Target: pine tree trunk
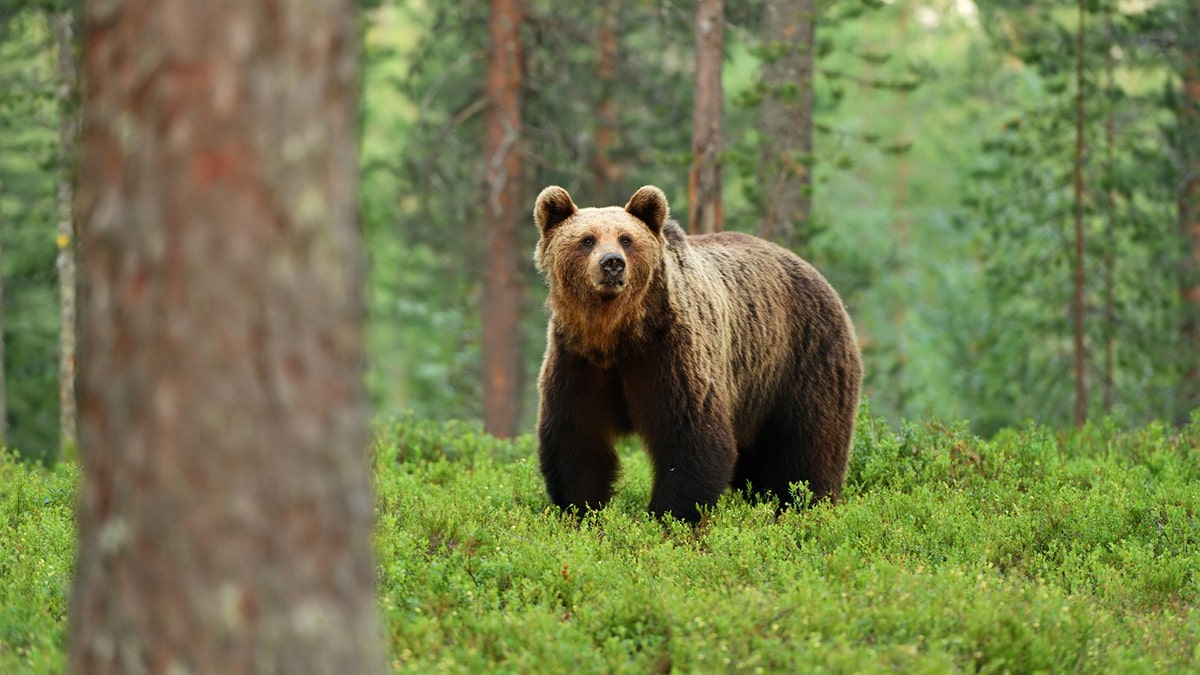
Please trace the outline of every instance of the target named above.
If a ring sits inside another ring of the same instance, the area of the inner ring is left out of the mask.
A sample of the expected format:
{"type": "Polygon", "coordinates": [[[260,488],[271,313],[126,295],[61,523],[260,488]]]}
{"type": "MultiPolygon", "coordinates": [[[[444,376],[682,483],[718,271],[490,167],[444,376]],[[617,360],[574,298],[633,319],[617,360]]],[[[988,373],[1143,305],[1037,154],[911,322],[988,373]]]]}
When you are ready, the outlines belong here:
{"type": "Polygon", "coordinates": [[[490,23],[491,46],[486,81],[488,108],[486,118],[486,204],[482,296],[483,411],[485,431],[499,437],[514,437],[519,423],[523,368],[521,325],[525,286],[522,270],[527,257],[520,228],[528,219],[528,207],[522,199],[521,162],[521,46],[519,28],[522,20],[520,0],[492,0],[490,23]]]}
{"type": "MultiPolygon", "coordinates": [[[[910,185],[911,168],[908,153],[899,153],[895,158],[892,208],[896,255],[888,274],[897,279],[904,279],[908,273],[911,238],[909,215],[910,185]]],[[[895,358],[889,371],[895,398],[895,410],[904,415],[907,411],[910,388],[907,375],[908,346],[907,317],[908,302],[898,302],[892,320],[895,358]]],[[[906,137],[911,129],[908,122],[911,118],[907,93],[899,89],[896,93],[896,102],[889,114],[906,121],[902,132],[906,137]]],[[[902,3],[897,9],[897,37],[901,45],[907,44],[909,39],[910,5],[902,3]]]]}
{"type": "Polygon", "coordinates": [[[60,460],[75,460],[77,441],[77,414],[75,390],[76,342],[76,268],[74,244],[74,186],[78,121],[77,82],[75,48],[76,19],[72,11],[62,11],[51,16],[50,22],[56,46],[59,83],[60,142],[59,147],[59,174],[57,192],[58,225],[56,238],[58,249],[56,265],[59,279],[60,319],[59,360],[60,460]]]}
{"type": "Polygon", "coordinates": [[[1084,286],[1085,282],[1084,261],[1083,197],[1084,193],[1083,170],[1085,142],[1084,137],[1085,112],[1083,90],[1084,83],[1085,0],[1078,0],[1078,25],[1076,39],[1076,100],[1075,121],[1076,143],[1074,162],[1074,300],[1073,305],[1074,339],[1075,399],[1074,420],[1077,427],[1085,423],[1087,415],[1086,364],[1084,329],[1084,286]]]}
{"type": "Polygon", "coordinates": [[[79,189],[81,302],[79,390],[82,480],[78,505],[79,550],[70,611],[70,670],[75,673],[370,673],[383,671],[381,634],[374,597],[375,569],[371,548],[373,501],[365,465],[368,413],[364,386],[362,241],[357,223],[357,5],[349,0],[256,2],[167,0],[87,1],[85,18],[84,111],[79,189]]]}
{"type": "Polygon", "coordinates": [[[1180,397],[1182,420],[1186,420],[1189,412],[1200,407],[1200,0],[1192,0],[1185,10],[1186,18],[1180,34],[1183,43],[1181,95],[1178,116],[1183,178],[1179,186],[1178,209],[1179,226],[1186,248],[1182,257],[1180,290],[1183,303],[1182,339],[1185,362],[1180,397]]]}
{"type": "Polygon", "coordinates": [[[723,230],[723,206],[721,194],[721,154],[723,150],[722,81],[724,19],[724,0],[698,0],[695,20],[696,63],[692,145],[693,165],[689,175],[689,232],[694,233],[710,233],[723,230]]]}
{"type": "MultiPolygon", "coordinates": [[[[6,379],[7,371],[5,363],[6,356],[5,347],[5,331],[4,294],[5,290],[2,273],[0,276],[0,447],[7,447],[7,392],[6,379]]],[[[3,240],[4,221],[2,208],[0,211],[0,240],[3,240]]],[[[0,205],[3,201],[3,183],[0,181],[0,205]]],[[[0,270],[2,270],[2,263],[3,259],[2,248],[0,248],[0,270]]]]}
{"type": "Polygon", "coordinates": [[[596,111],[595,156],[593,164],[594,190],[598,203],[605,204],[617,203],[620,198],[618,191],[624,187],[619,185],[621,174],[612,157],[617,130],[617,111],[614,93],[619,85],[615,80],[618,52],[618,8],[616,0],[603,0],[599,9],[601,14],[598,32],[598,62],[597,73],[600,96],[596,111]]]}
{"type": "Polygon", "coordinates": [[[1116,241],[1116,201],[1112,185],[1115,163],[1115,122],[1114,118],[1115,68],[1113,53],[1115,38],[1112,21],[1112,4],[1106,4],[1104,9],[1105,33],[1110,44],[1105,46],[1104,62],[1105,72],[1105,155],[1104,168],[1105,178],[1104,207],[1105,211],[1103,259],[1104,305],[1103,323],[1104,327],[1103,410],[1106,416],[1112,413],[1115,398],[1114,383],[1116,321],[1115,297],[1116,241]]]}
{"type": "Polygon", "coordinates": [[[774,56],[763,65],[762,80],[766,89],[762,104],[760,125],[764,138],[761,185],[766,192],[766,207],[761,231],[763,236],[785,246],[801,249],[809,240],[808,223],[811,212],[811,196],[814,44],[817,13],[814,0],[767,0],[764,4],[763,33],[768,52],[774,56]]]}

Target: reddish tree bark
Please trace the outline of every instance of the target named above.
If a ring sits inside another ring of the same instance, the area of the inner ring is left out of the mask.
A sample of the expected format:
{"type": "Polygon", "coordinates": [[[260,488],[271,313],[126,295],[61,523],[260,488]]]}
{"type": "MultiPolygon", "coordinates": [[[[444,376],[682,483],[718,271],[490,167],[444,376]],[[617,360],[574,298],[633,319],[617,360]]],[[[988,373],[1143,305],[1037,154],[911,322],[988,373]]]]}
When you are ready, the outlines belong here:
{"type": "Polygon", "coordinates": [[[722,81],[724,19],[724,0],[698,0],[695,20],[696,60],[692,146],[693,164],[689,176],[689,233],[708,233],[723,230],[723,204],[721,196],[721,154],[723,150],[722,81]]]}
{"type": "Polygon", "coordinates": [[[1076,114],[1075,119],[1076,143],[1074,163],[1074,299],[1073,305],[1074,339],[1075,400],[1074,419],[1076,426],[1083,426],[1087,416],[1086,365],[1084,330],[1084,286],[1085,282],[1084,261],[1083,196],[1084,192],[1083,169],[1085,143],[1084,134],[1085,115],[1083,91],[1084,79],[1084,50],[1086,9],[1084,0],[1078,0],[1078,25],[1076,37],[1076,114]]]}
{"type": "Polygon", "coordinates": [[[1178,116],[1183,177],[1179,186],[1178,209],[1179,227],[1186,246],[1182,257],[1180,290],[1183,307],[1182,338],[1186,360],[1181,390],[1181,418],[1186,420],[1189,412],[1200,407],[1200,36],[1200,0],[1192,0],[1184,10],[1186,17],[1181,33],[1183,44],[1181,75],[1181,93],[1178,116]]]}
{"type": "Polygon", "coordinates": [[[764,41],[771,56],[763,66],[762,79],[766,89],[761,112],[761,128],[765,139],[762,168],[764,173],[762,185],[766,193],[766,207],[761,231],[764,237],[786,246],[799,247],[808,242],[806,228],[811,212],[811,157],[812,153],[814,44],[817,13],[814,0],[768,0],[764,3],[763,26],[764,41]]]}
{"type": "Polygon", "coordinates": [[[70,671],[77,673],[381,673],[382,639],[374,597],[375,567],[370,547],[373,504],[365,463],[368,414],[364,386],[362,241],[357,223],[357,6],[350,0],[254,2],[167,0],[87,1],[85,18],[84,111],[79,191],[81,302],[79,390],[82,479],[78,505],[79,554],[71,602],[70,671]]]}
{"type": "Polygon", "coordinates": [[[482,298],[483,411],[485,432],[501,437],[514,437],[519,422],[523,368],[521,325],[525,288],[522,270],[527,257],[520,228],[528,219],[528,208],[521,196],[521,46],[519,30],[522,19],[520,0],[492,0],[490,22],[490,54],[486,77],[487,112],[486,117],[486,215],[483,240],[485,253],[482,298]]]}
{"type": "Polygon", "coordinates": [[[617,133],[617,110],[613,94],[619,84],[615,81],[618,54],[618,7],[615,0],[604,0],[600,7],[601,16],[598,32],[598,63],[597,72],[600,97],[596,112],[595,155],[593,166],[595,198],[598,203],[618,203],[619,196],[614,189],[620,188],[621,172],[612,157],[617,133]]]}

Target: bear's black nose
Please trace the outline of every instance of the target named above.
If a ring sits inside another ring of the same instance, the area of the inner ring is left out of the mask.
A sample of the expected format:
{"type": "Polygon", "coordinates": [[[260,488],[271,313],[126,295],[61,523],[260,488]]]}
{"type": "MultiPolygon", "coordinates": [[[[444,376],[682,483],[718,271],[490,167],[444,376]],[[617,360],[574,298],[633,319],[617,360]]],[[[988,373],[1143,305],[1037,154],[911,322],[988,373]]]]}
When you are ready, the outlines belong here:
{"type": "Polygon", "coordinates": [[[609,253],[602,256],[600,263],[601,268],[610,276],[617,275],[625,269],[625,260],[619,253],[609,253]]]}

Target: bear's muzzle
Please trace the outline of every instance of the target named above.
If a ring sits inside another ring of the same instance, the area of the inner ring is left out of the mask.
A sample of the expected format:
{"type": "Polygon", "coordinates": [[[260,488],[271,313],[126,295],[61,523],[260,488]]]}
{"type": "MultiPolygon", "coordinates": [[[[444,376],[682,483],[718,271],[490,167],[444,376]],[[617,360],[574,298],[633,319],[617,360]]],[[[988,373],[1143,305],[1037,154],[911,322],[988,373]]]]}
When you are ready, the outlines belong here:
{"type": "Polygon", "coordinates": [[[627,264],[623,254],[610,252],[602,255],[592,276],[595,290],[606,295],[614,295],[620,292],[627,285],[627,264]]]}

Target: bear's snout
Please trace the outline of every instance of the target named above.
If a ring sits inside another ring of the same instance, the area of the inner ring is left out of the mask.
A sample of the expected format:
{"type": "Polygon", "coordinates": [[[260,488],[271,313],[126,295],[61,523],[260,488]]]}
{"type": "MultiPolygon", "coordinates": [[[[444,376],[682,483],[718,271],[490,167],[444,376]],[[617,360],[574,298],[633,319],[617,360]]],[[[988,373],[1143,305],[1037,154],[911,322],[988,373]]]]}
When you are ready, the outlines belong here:
{"type": "Polygon", "coordinates": [[[614,295],[622,291],[627,283],[627,259],[619,252],[606,252],[599,255],[599,260],[593,258],[591,276],[594,289],[604,295],[614,295]]]}
{"type": "Polygon", "coordinates": [[[619,253],[609,253],[602,256],[600,262],[600,266],[608,277],[619,277],[624,271],[626,266],[625,259],[619,253]]]}

